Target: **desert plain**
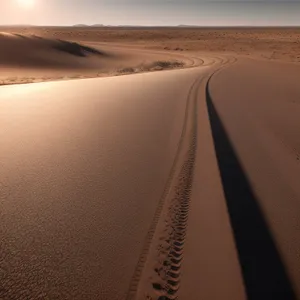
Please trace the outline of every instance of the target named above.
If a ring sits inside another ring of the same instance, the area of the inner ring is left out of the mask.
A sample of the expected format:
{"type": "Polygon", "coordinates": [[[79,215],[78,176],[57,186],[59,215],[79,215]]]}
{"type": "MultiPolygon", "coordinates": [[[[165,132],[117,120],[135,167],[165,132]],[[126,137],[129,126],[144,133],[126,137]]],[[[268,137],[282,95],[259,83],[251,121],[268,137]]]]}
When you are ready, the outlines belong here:
{"type": "Polygon", "coordinates": [[[0,27],[0,48],[0,76],[1,84],[9,84],[55,80],[110,76],[132,73],[193,66],[190,57],[200,57],[208,53],[237,55],[241,57],[252,57],[258,59],[280,61],[295,63],[300,63],[300,29],[296,28],[210,28],[168,27],[164,28],[142,27],[51,27],[0,27]],[[80,49],[80,45],[89,46],[100,51],[94,53],[80,49]],[[78,43],[77,45],[66,44],[66,42],[78,43]]]}

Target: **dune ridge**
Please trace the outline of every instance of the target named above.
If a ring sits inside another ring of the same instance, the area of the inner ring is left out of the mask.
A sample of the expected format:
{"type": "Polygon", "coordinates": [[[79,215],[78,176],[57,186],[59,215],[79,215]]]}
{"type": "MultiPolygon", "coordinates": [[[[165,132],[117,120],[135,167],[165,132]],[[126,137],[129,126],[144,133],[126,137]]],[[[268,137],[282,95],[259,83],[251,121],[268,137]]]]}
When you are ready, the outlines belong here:
{"type": "Polygon", "coordinates": [[[0,66],[5,67],[16,67],[39,68],[78,68],[91,67],[90,61],[96,62],[95,58],[99,60],[100,57],[106,56],[106,54],[96,49],[82,45],[82,44],[59,39],[49,39],[34,35],[28,35],[5,33],[0,33],[0,66]]]}
{"type": "Polygon", "coordinates": [[[27,83],[54,80],[111,76],[171,69],[184,67],[185,63],[165,53],[158,53],[154,54],[150,52],[120,47],[116,48],[112,45],[104,45],[100,43],[92,43],[68,40],[57,37],[49,37],[37,35],[33,33],[0,32],[0,85],[27,83]]]}

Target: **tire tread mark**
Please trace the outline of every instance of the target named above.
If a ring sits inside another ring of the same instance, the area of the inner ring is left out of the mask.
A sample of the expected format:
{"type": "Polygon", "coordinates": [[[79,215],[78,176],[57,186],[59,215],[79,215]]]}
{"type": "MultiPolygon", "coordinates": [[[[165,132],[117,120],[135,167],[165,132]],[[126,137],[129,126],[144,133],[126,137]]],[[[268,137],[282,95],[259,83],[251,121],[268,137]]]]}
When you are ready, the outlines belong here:
{"type": "Polygon", "coordinates": [[[186,135],[188,119],[189,117],[189,111],[191,103],[191,99],[195,86],[200,83],[198,77],[193,83],[190,88],[188,93],[186,106],[185,111],[183,126],[178,146],[172,166],[162,195],[160,199],[152,221],[145,240],[140,257],[139,256],[138,262],[133,275],[127,295],[126,299],[130,300],[134,299],[137,290],[143,267],[146,261],[150,246],[162,211],[165,201],[169,194],[171,190],[172,182],[174,179],[178,162],[186,135]]]}
{"type": "MultiPolygon", "coordinates": [[[[188,138],[190,144],[188,152],[185,157],[185,160],[181,168],[178,180],[183,182],[183,187],[181,191],[177,191],[178,196],[177,199],[177,210],[173,212],[171,223],[173,222],[173,228],[176,221],[179,227],[173,231],[175,239],[168,249],[161,249],[162,252],[170,251],[169,256],[171,263],[167,261],[162,262],[169,265],[168,276],[164,289],[160,284],[152,283],[153,288],[157,290],[165,290],[168,296],[160,296],[158,300],[176,299],[179,286],[180,270],[186,231],[188,216],[189,202],[192,185],[197,142],[197,95],[198,89],[204,79],[208,80],[209,72],[196,79],[191,86],[187,98],[183,126],[178,146],[172,166],[162,195],[158,203],[151,225],[149,229],[131,281],[127,295],[126,300],[131,300],[135,299],[139,283],[148,254],[150,246],[154,236],[165,202],[171,191],[173,182],[179,162],[184,142],[188,138]],[[187,137],[187,130],[190,106],[193,105],[193,123],[189,138],[187,137]],[[172,280],[176,277],[176,281],[172,280]],[[194,92],[195,96],[193,97],[194,92]]],[[[211,72],[224,67],[222,59],[220,62],[213,61],[218,65],[211,72]]],[[[226,60],[226,63],[230,64],[236,62],[236,58],[233,58],[233,62],[226,60]]],[[[147,300],[153,299],[149,296],[147,300]]],[[[167,224],[171,220],[166,220],[167,224]]],[[[162,241],[166,239],[161,237],[162,241]]]]}

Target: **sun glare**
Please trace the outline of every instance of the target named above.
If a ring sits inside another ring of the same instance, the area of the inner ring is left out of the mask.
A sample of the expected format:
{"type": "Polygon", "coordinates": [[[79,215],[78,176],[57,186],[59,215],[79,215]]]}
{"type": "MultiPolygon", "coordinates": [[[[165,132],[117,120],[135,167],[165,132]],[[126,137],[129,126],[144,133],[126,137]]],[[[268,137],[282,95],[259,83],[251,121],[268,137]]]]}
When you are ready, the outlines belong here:
{"type": "Polygon", "coordinates": [[[35,2],[35,0],[17,0],[18,4],[23,7],[30,8],[34,6],[35,2]]]}

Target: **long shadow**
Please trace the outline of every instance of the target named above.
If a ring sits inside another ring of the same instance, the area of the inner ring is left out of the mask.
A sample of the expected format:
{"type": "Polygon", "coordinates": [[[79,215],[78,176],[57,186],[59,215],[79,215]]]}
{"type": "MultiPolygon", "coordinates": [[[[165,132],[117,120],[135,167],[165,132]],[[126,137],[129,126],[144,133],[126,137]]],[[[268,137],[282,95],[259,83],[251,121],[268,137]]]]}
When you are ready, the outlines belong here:
{"type": "Polygon", "coordinates": [[[211,98],[207,84],[206,93],[207,104],[215,148],[229,214],[244,280],[247,295],[249,300],[292,300],[296,299],[294,292],[274,242],[256,198],[246,177],[217,112],[211,98]]]}

